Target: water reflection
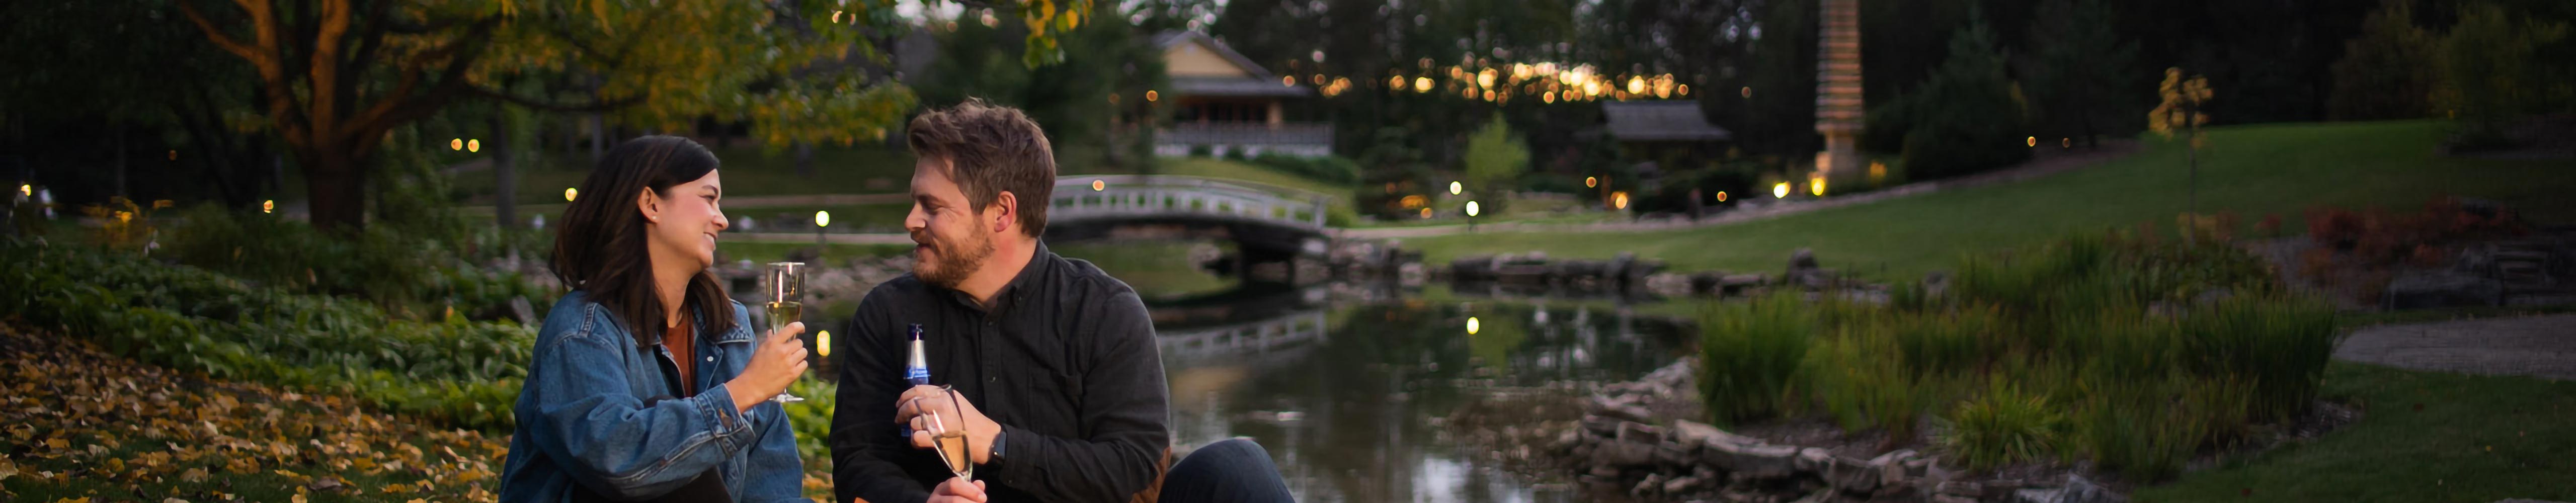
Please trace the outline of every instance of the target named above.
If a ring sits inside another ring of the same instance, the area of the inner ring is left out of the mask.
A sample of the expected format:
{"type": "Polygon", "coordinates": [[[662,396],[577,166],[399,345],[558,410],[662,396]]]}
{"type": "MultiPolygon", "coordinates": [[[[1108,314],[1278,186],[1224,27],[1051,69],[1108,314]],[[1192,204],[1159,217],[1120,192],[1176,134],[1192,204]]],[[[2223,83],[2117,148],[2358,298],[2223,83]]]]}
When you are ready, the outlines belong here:
{"type": "Polygon", "coordinates": [[[1580,495],[1564,491],[1541,491],[1506,473],[1483,451],[1467,449],[1443,438],[1430,418],[1448,414],[1480,387],[1633,379],[1673,359],[1673,326],[1585,304],[1552,308],[1536,303],[1493,299],[1453,300],[1335,298],[1309,289],[1293,293],[1244,291],[1231,309],[1198,308],[1227,316],[1163,316],[1166,306],[1154,306],[1173,403],[1175,443],[1185,448],[1238,436],[1254,438],[1270,450],[1301,501],[1401,502],[1508,502],[1573,501],[1580,495]],[[1479,320],[1473,336],[1464,328],[1469,317],[1479,320]]]}

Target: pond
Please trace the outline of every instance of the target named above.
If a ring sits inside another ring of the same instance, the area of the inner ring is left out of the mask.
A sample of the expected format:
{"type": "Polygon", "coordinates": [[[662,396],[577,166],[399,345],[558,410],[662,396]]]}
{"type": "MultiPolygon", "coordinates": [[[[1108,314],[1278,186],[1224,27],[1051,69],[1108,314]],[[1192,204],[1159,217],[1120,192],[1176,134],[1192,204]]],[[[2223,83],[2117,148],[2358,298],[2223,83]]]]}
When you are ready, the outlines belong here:
{"type": "MultiPolygon", "coordinates": [[[[1114,246],[1062,246],[1068,256],[1085,256],[1147,295],[1170,390],[1175,451],[1234,437],[1250,437],[1269,450],[1300,502],[1571,502],[1585,495],[1558,485],[1538,484],[1506,472],[1487,450],[1463,445],[1445,435],[1440,420],[1488,389],[1532,387],[1572,389],[1579,383],[1633,380],[1674,360],[1682,347],[1680,326],[1664,317],[1637,313],[1613,300],[1500,298],[1457,292],[1444,285],[1407,289],[1386,285],[1244,286],[1183,266],[1189,245],[1124,243],[1114,246]]],[[[812,314],[807,322],[836,327],[852,306],[834,306],[812,314]]]]}
{"type": "MultiPolygon", "coordinates": [[[[1172,399],[1175,444],[1190,447],[1237,436],[1252,438],[1268,448],[1300,501],[1397,502],[1488,502],[1577,501],[1583,495],[1568,489],[1546,489],[1503,471],[1484,451],[1448,440],[1434,418],[1446,415],[1487,387],[1560,385],[1573,381],[1630,381],[1673,360],[1679,332],[1672,323],[1591,304],[1550,306],[1524,301],[1460,298],[1433,301],[1419,294],[1366,302],[1326,293],[1318,302],[1262,320],[1211,325],[1181,320],[1157,323],[1172,399]]],[[[1237,306],[1260,311],[1282,311],[1273,304],[1237,306]]]]}

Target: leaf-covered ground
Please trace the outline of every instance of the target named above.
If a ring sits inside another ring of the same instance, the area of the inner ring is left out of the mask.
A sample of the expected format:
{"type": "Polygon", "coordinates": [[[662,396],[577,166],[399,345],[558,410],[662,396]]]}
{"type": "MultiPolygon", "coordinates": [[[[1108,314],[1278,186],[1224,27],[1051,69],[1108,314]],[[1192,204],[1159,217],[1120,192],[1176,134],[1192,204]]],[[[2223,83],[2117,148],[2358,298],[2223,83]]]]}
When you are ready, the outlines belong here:
{"type": "MultiPolygon", "coordinates": [[[[507,436],[438,427],[432,422],[370,409],[345,396],[301,393],[260,384],[212,380],[115,356],[86,341],[0,323],[0,452],[0,502],[182,501],[186,502],[497,501],[500,469],[507,451],[507,436]]],[[[809,459],[803,481],[808,497],[829,500],[829,460],[809,459]]]]}
{"type": "Polygon", "coordinates": [[[56,334],[30,333],[15,327],[0,327],[0,376],[6,376],[5,404],[0,404],[0,436],[9,447],[0,457],[0,501],[269,501],[284,502],[371,501],[494,501],[506,441],[471,431],[433,429],[420,422],[364,409],[346,397],[301,394],[260,385],[213,381],[131,361],[56,334]]]}
{"type": "MultiPolygon", "coordinates": [[[[441,429],[426,421],[372,410],[347,397],[298,393],[263,385],[210,380],[114,356],[85,341],[0,324],[0,414],[0,502],[219,501],[293,502],[378,501],[495,502],[508,438],[469,430],[441,429]]],[[[811,462],[803,480],[810,497],[829,499],[829,462],[811,462]]]]}

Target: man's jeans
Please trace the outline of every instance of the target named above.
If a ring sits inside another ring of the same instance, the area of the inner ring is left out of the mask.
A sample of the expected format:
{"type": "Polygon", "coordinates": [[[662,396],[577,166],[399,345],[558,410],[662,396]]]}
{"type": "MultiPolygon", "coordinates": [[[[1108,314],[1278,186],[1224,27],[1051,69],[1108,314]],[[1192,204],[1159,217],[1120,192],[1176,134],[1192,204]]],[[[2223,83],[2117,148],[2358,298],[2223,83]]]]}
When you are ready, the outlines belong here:
{"type": "Polygon", "coordinates": [[[1256,503],[1291,503],[1295,500],[1287,488],[1278,468],[1264,449],[1251,440],[1238,438],[1221,441],[1199,448],[1171,467],[1164,480],[1159,501],[1165,503],[1202,503],[1225,502],[1256,503]]]}

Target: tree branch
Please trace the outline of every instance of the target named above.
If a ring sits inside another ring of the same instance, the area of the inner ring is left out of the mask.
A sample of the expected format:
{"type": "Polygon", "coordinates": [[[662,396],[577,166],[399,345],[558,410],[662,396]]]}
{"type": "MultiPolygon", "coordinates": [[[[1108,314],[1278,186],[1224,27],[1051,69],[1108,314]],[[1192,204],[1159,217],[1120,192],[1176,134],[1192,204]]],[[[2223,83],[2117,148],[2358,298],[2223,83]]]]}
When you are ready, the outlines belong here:
{"type": "Polygon", "coordinates": [[[256,63],[259,58],[252,48],[233,39],[207,19],[193,6],[193,2],[183,1],[178,2],[183,15],[200,28],[211,42],[227,52],[256,63]]]}

